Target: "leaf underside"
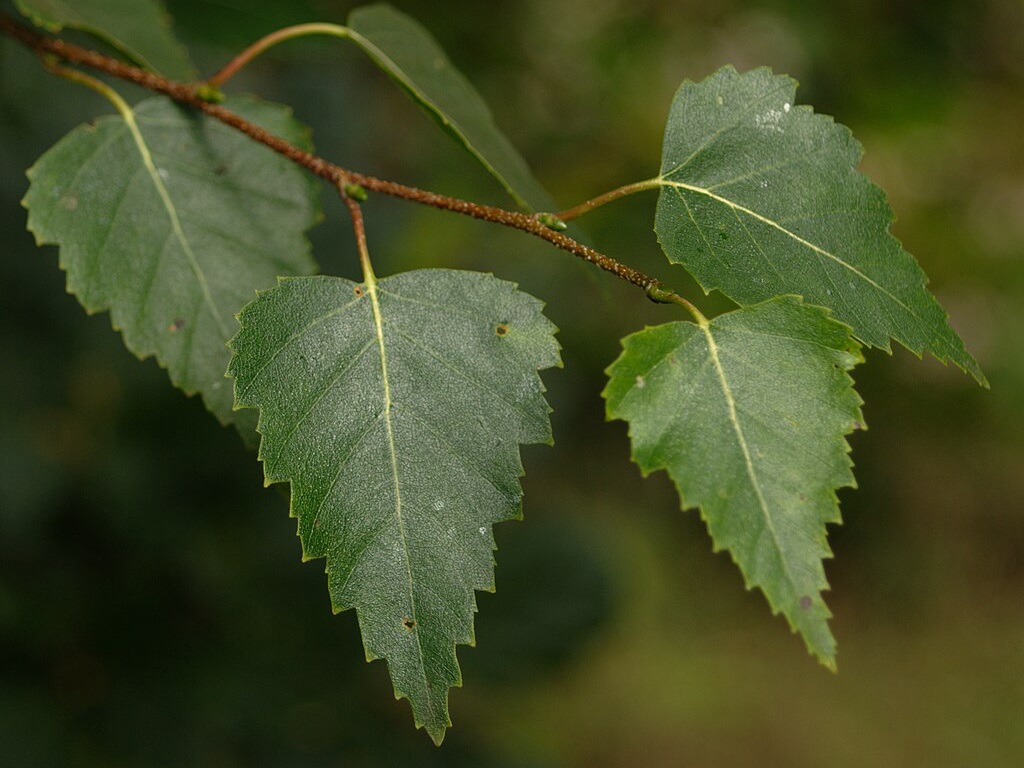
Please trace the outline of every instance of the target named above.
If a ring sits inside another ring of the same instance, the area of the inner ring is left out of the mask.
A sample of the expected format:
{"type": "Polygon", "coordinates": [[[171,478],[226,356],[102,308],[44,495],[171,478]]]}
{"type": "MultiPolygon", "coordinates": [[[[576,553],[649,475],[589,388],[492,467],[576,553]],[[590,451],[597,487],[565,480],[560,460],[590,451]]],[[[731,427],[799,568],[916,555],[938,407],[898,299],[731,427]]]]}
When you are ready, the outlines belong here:
{"type": "Polygon", "coordinates": [[[176,80],[190,81],[194,74],[194,69],[185,50],[172,34],[169,15],[158,0],[14,0],[20,12],[38,25],[56,33],[65,27],[81,30],[105,41],[139,64],[176,80]]]}
{"type": "Polygon", "coordinates": [[[386,4],[378,4],[354,9],[347,20],[351,38],[447,132],[473,155],[501,184],[520,207],[530,211],[553,211],[557,208],[548,194],[534,177],[523,159],[497,126],[487,105],[470,83],[452,64],[433,36],[416,21],[386,4]]]}
{"type": "MultiPolygon", "coordinates": [[[[28,227],[39,243],[60,245],[60,264],[67,274],[67,288],[89,313],[110,310],[112,325],[122,332],[127,348],[142,359],[154,354],[175,385],[189,394],[199,392],[207,408],[224,424],[235,421],[231,388],[224,375],[230,354],[225,344],[238,328],[235,316],[260,288],[272,287],[279,275],[307,274],[316,271],[304,233],[318,218],[317,189],[295,165],[230,128],[159,97],[141,102],[128,116],[109,116],[70,132],[27,172],[31,183],[23,203],[29,210],[28,227]]],[[[277,134],[308,147],[309,135],[285,107],[244,98],[228,100],[228,107],[277,134]]],[[[238,424],[244,437],[252,425],[238,424]]]]}
{"type": "Polygon", "coordinates": [[[856,170],[863,150],[847,128],[795,102],[796,81],[763,68],[741,74],[727,66],[699,83],[685,82],[676,94],[666,128],[655,230],[670,261],[684,265],[707,291],[718,289],[743,306],[784,294],[798,294],[810,303],[827,307],[867,345],[888,350],[892,338],[919,355],[926,350],[944,362],[951,361],[985,384],[979,366],[949,325],[946,313],[926,288],[927,278],[914,259],[888,231],[894,217],[883,192],[856,170]]]}
{"type": "Polygon", "coordinates": [[[494,590],[492,524],[521,516],[519,444],[551,442],[548,411],[538,370],[560,364],[554,326],[542,316],[540,302],[492,275],[448,270],[422,270],[361,284],[335,277],[286,279],[243,309],[229,372],[235,379],[236,407],[260,409],[261,454],[267,483],[291,482],[291,504],[306,559],[325,557],[330,595],[336,611],[356,608],[368,659],[386,658],[397,696],[410,700],[416,722],[439,744],[448,725],[448,688],[462,684],[454,646],[474,642],[475,590],[494,590]]]}
{"type": "Polygon", "coordinates": [[[703,326],[679,321],[646,329],[623,339],[624,352],[608,370],[609,381],[604,393],[608,418],[628,421],[633,457],[645,474],[664,468],[676,484],[683,508],[699,507],[716,549],[727,549],[743,573],[748,587],[762,589],[775,613],[781,611],[825,666],[835,667],[835,643],[827,623],[830,614],[820,592],[828,588],[821,559],[832,556],[826,541],[826,523],[840,523],[836,488],[855,485],[845,435],[864,422],[849,370],[862,359],[848,327],[831,319],[825,309],[801,303],[798,297],[782,297],[721,315],[703,326]]]}

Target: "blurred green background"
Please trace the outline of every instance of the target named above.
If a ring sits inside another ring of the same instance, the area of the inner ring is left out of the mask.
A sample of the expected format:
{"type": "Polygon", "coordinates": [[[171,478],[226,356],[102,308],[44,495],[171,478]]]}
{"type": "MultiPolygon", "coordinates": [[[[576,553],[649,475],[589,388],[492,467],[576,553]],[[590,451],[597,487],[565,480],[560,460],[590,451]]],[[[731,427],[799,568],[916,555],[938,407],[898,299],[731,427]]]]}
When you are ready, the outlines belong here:
{"type": "MultiPolygon", "coordinates": [[[[424,23],[488,100],[502,126],[564,206],[658,171],[663,122],[676,87],[731,62],[741,69],[767,64],[802,81],[798,98],[850,126],[866,147],[863,169],[887,191],[899,218],[893,230],[925,266],[935,291],[992,382],[991,392],[931,360],[875,351],[855,373],[870,429],[852,438],[860,488],[841,492],[845,524],[830,531],[836,558],[827,565],[840,654],[838,676],[818,666],[758,593],[748,593],[726,554],[713,554],[698,515],[684,512],[663,473],[643,481],[629,460],[625,424],[605,423],[599,391],[621,335],[675,315],[527,236],[390,199],[372,198],[365,207],[378,274],[427,265],[493,270],[543,299],[561,332],[566,367],[547,373],[557,445],[525,448],[526,521],[498,527],[498,593],[479,596],[478,647],[460,649],[466,686],[451,693],[453,728],[440,751],[413,728],[407,702],[394,702],[384,664],[365,664],[353,615],[331,616],[321,564],[303,564],[284,495],[262,488],[260,467],[234,435],[173,389],[153,361],[134,361],[103,315],[88,318],[64,289],[54,248],[35,249],[20,206],[27,166],[66,131],[111,108],[90,92],[51,77],[18,44],[0,42],[0,765],[25,766],[1020,766],[1024,760],[1024,7],[1018,0],[700,2],[651,0],[448,2],[394,2],[424,23]]],[[[502,191],[351,46],[305,39],[272,50],[231,85],[291,104],[313,128],[321,154],[351,168],[471,199],[505,204],[502,191]]],[[[342,21],[353,3],[320,0],[168,0],[177,30],[207,73],[241,46],[281,25],[311,20],[342,21]]],[[[583,221],[600,249],[665,279],[716,312],[729,303],[706,297],[660,254],[651,229],[654,195],[648,192],[598,211],[583,221]]],[[[311,235],[325,273],[357,275],[350,228],[337,201],[325,194],[326,221],[311,235]]]]}

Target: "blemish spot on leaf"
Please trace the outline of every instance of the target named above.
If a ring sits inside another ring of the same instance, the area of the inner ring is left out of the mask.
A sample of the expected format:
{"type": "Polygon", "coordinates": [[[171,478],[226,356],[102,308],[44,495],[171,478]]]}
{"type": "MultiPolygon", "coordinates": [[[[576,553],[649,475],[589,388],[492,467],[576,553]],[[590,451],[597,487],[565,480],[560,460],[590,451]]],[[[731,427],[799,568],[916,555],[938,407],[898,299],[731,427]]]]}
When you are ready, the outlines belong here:
{"type": "Polygon", "coordinates": [[[638,375],[635,379],[635,387],[638,389],[643,389],[646,383],[643,376],[638,375]]]}
{"type": "Polygon", "coordinates": [[[185,324],[185,320],[182,318],[175,318],[175,320],[168,326],[167,330],[172,333],[174,333],[182,329],[185,324]]]}
{"type": "Polygon", "coordinates": [[[721,107],[724,103],[724,99],[721,95],[717,95],[719,96],[716,96],[716,104],[721,107]]]}
{"type": "Polygon", "coordinates": [[[227,173],[229,169],[226,164],[219,164],[214,171],[215,175],[219,176],[223,176],[227,173]]]}
{"type": "Polygon", "coordinates": [[[60,204],[65,210],[74,211],[78,208],[78,198],[74,195],[68,195],[60,199],[60,204]]]}
{"type": "Polygon", "coordinates": [[[500,337],[506,337],[509,333],[509,327],[506,323],[502,323],[497,325],[495,331],[496,335],[500,337]]]}
{"type": "Polygon", "coordinates": [[[812,599],[808,596],[804,596],[800,598],[799,604],[802,610],[806,610],[810,608],[812,604],[812,599]]]}
{"type": "Polygon", "coordinates": [[[416,620],[410,617],[404,617],[402,621],[403,626],[408,630],[411,631],[417,626],[416,620]]]}
{"type": "Polygon", "coordinates": [[[356,285],[353,290],[354,294],[357,298],[361,298],[365,292],[364,288],[360,285],[356,285]]]}

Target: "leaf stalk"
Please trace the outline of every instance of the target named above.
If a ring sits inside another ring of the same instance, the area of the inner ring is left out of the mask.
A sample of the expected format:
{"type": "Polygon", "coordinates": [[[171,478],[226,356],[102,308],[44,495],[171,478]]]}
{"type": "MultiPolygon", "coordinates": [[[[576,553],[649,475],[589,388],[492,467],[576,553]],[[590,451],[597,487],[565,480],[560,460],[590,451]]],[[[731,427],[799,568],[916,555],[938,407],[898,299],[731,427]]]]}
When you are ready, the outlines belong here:
{"type": "Polygon", "coordinates": [[[220,70],[208,79],[205,84],[214,88],[218,89],[254,59],[272,47],[285,41],[305,36],[321,34],[341,38],[350,38],[350,30],[345,26],[327,23],[306,23],[282,28],[261,38],[250,45],[231,60],[220,70]]]}
{"type": "Polygon", "coordinates": [[[661,186],[660,179],[654,178],[624,185],[604,193],[571,208],[556,214],[557,218],[563,222],[568,222],[606,204],[630,195],[650,189],[655,189],[661,186]]]}

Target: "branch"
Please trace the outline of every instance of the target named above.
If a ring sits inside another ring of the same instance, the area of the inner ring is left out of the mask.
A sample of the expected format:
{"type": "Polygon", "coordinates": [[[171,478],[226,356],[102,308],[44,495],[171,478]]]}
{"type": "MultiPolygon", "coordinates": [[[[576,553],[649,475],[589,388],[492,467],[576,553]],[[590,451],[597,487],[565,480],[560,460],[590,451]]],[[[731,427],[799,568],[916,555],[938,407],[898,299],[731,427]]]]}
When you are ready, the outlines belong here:
{"type": "Polygon", "coordinates": [[[301,149],[255,125],[233,112],[200,96],[195,85],[173,81],[151,72],[57,38],[42,35],[0,12],[0,32],[18,40],[42,56],[53,56],[70,63],[91,68],[169,97],[175,101],[196,109],[249,136],[337,187],[356,184],[366,189],[520,230],[544,240],[644,290],[652,300],[661,303],[677,303],[674,293],[661,288],[658,280],[595,250],[560,232],[552,230],[535,215],[480,204],[423,190],[351,171],[301,149]]]}

